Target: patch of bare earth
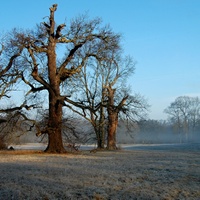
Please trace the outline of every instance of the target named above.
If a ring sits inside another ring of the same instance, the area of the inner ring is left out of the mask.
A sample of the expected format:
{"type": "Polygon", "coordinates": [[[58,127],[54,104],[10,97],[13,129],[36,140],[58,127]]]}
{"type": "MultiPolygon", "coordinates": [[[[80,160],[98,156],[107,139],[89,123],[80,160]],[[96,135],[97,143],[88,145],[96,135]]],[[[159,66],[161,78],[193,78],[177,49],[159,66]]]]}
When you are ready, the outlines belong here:
{"type": "Polygon", "coordinates": [[[89,151],[85,151],[79,154],[64,154],[60,155],[50,154],[45,154],[39,151],[0,151],[0,199],[52,199],[111,199],[115,200],[120,199],[145,199],[162,200],[180,199],[195,200],[200,199],[200,152],[141,151],[126,151],[89,153],[89,151]]]}

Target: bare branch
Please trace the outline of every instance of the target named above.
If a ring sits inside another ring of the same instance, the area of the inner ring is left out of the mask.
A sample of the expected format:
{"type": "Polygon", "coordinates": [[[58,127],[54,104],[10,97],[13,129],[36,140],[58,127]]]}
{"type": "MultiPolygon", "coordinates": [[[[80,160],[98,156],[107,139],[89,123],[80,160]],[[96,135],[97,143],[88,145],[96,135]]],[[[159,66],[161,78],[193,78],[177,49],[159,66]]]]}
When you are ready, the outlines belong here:
{"type": "Polygon", "coordinates": [[[9,71],[12,66],[15,59],[20,56],[21,51],[22,53],[22,48],[19,52],[19,53],[16,54],[11,57],[7,66],[1,71],[0,72],[0,77],[8,71],[9,71]]]}
{"type": "Polygon", "coordinates": [[[0,57],[5,47],[4,46],[3,44],[2,47],[0,51],[0,57]]]}
{"type": "Polygon", "coordinates": [[[0,113],[8,113],[16,111],[21,110],[24,108],[27,110],[30,110],[31,108],[35,108],[39,107],[35,104],[29,105],[30,106],[26,105],[26,103],[25,101],[22,105],[11,108],[4,109],[0,109],[0,113]]]}
{"type": "Polygon", "coordinates": [[[30,55],[30,56],[32,59],[33,63],[33,67],[32,74],[31,74],[33,78],[39,82],[41,84],[47,89],[50,91],[52,91],[52,90],[49,84],[39,75],[38,70],[38,65],[32,49],[29,47],[28,46],[28,51],[30,55]]]}
{"type": "Polygon", "coordinates": [[[63,35],[61,34],[62,28],[63,30],[66,25],[64,24],[62,24],[58,26],[56,31],[56,35],[55,36],[57,40],[59,38],[63,35]]]}
{"type": "Polygon", "coordinates": [[[64,70],[64,69],[69,62],[70,62],[73,57],[73,56],[78,49],[82,47],[84,43],[80,43],[76,45],[75,45],[73,49],[71,49],[67,57],[63,63],[61,65],[59,69],[59,74],[61,74],[64,70]]]}
{"type": "Polygon", "coordinates": [[[34,87],[34,85],[30,83],[30,82],[26,80],[23,74],[20,76],[22,77],[22,81],[25,81],[23,82],[32,88],[25,94],[27,95],[31,93],[32,91],[33,93],[44,90],[47,88],[45,86],[37,87],[39,88],[34,87]]]}

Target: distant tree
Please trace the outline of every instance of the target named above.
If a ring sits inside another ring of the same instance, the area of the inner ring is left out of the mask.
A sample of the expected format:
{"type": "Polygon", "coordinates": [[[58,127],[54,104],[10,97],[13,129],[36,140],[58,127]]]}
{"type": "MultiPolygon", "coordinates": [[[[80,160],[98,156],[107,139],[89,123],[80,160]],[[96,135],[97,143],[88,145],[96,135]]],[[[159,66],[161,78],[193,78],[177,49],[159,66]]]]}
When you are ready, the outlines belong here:
{"type": "Polygon", "coordinates": [[[166,143],[177,142],[176,138],[171,135],[173,135],[171,130],[170,127],[171,127],[169,123],[166,122],[168,121],[163,120],[145,119],[138,121],[138,128],[137,132],[136,137],[137,142],[142,143],[166,143]]]}
{"type": "Polygon", "coordinates": [[[102,28],[100,19],[89,20],[84,16],[79,17],[71,21],[71,23],[67,28],[65,24],[56,25],[54,15],[57,8],[57,4],[54,4],[50,9],[50,15],[47,22],[44,22],[37,26],[36,31],[15,31],[14,37],[11,41],[11,45],[16,46],[21,45],[24,47],[22,64],[23,68],[22,79],[28,85],[30,89],[26,94],[27,98],[31,93],[35,97],[39,92],[46,91],[43,95],[47,97],[49,106],[48,121],[45,128],[38,130],[38,134],[48,134],[48,145],[45,151],[48,152],[60,153],[65,152],[62,136],[62,128],[63,106],[68,95],[68,91],[62,90],[62,86],[66,85],[69,78],[76,74],[78,74],[87,61],[91,59],[96,59],[97,54],[99,58],[104,57],[104,53],[117,47],[118,43],[118,36],[112,32],[108,26],[102,28]],[[61,60],[58,51],[62,45],[65,47],[65,54],[61,60]]]}
{"type": "Polygon", "coordinates": [[[194,97],[190,99],[190,107],[189,116],[188,114],[190,125],[189,123],[190,127],[190,128],[193,133],[199,130],[198,127],[200,124],[200,101],[199,97],[194,97]]]}
{"type": "Polygon", "coordinates": [[[199,123],[200,115],[200,101],[198,97],[191,97],[185,96],[181,96],[177,98],[176,97],[175,101],[170,104],[164,111],[164,112],[168,114],[170,119],[174,126],[176,128],[180,135],[180,142],[182,142],[182,134],[186,135],[185,136],[185,141],[188,141],[189,139],[189,133],[191,133],[191,129],[193,132],[197,126],[198,121],[199,123]]]}

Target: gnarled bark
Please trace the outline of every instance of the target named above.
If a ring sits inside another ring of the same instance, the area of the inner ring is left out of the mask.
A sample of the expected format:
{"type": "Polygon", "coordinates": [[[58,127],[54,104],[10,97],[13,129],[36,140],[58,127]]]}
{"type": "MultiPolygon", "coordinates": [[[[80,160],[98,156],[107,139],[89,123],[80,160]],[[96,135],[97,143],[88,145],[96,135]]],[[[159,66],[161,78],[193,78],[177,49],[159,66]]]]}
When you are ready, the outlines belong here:
{"type": "Polygon", "coordinates": [[[117,148],[116,139],[116,135],[118,123],[118,114],[115,112],[110,112],[108,116],[108,132],[107,145],[107,149],[110,150],[116,150],[117,148]]]}
{"type": "Polygon", "coordinates": [[[115,89],[111,89],[113,88],[110,86],[107,87],[108,95],[108,102],[107,106],[108,120],[108,128],[107,145],[107,149],[112,150],[113,150],[117,149],[116,142],[116,134],[118,122],[118,111],[115,106],[114,103],[114,99],[115,89]]]}
{"type": "Polygon", "coordinates": [[[118,117],[119,113],[124,105],[128,97],[129,96],[126,96],[120,101],[118,105],[115,105],[115,101],[114,101],[116,89],[112,88],[112,84],[110,84],[106,87],[107,89],[107,95],[108,101],[107,105],[108,121],[108,132],[107,145],[107,149],[110,150],[116,150],[117,148],[117,143],[116,138],[118,123],[118,117]]]}

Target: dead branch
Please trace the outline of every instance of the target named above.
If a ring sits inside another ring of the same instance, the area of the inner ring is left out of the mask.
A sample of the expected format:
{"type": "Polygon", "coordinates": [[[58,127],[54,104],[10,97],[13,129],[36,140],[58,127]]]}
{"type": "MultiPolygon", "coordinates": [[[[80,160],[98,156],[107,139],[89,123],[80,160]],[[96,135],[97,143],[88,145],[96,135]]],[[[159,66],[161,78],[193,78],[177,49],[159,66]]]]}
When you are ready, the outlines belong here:
{"type": "Polygon", "coordinates": [[[64,24],[62,24],[58,26],[56,31],[56,35],[55,36],[57,40],[59,38],[63,35],[61,33],[62,29],[67,25],[64,24]]]}
{"type": "Polygon", "coordinates": [[[0,77],[10,70],[10,69],[12,66],[15,59],[20,56],[20,55],[22,51],[22,49],[18,52],[20,53],[17,53],[11,57],[7,66],[1,71],[0,72],[0,77]]]}

